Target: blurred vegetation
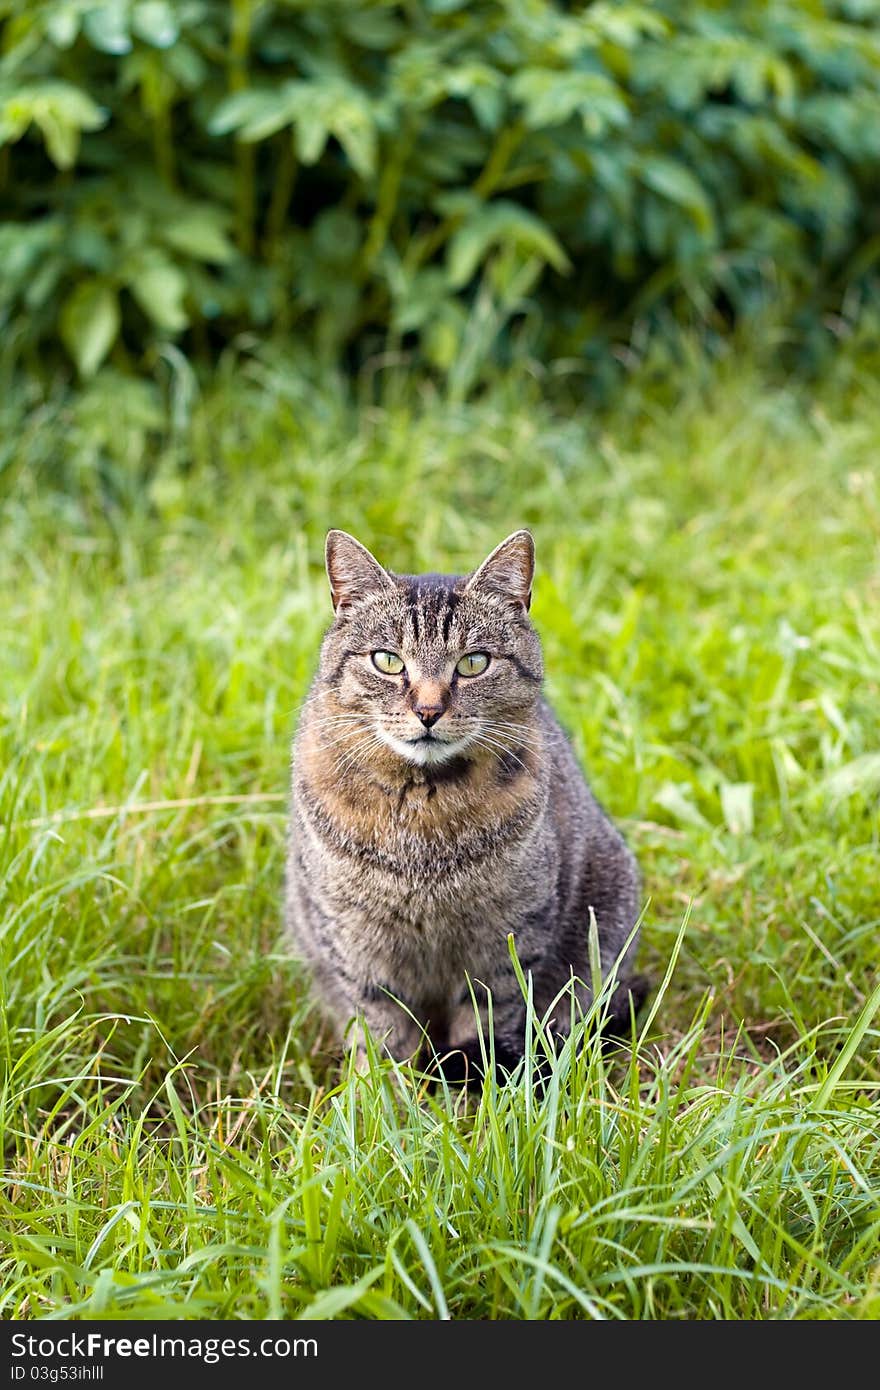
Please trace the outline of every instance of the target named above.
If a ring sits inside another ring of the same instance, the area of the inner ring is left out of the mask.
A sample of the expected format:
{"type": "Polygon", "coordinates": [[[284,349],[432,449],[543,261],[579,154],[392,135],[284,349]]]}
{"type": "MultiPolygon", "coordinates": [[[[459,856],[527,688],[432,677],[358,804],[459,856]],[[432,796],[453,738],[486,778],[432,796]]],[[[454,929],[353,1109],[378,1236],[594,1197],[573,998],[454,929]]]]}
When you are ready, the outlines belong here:
{"type": "Polygon", "coordinates": [[[567,362],[601,387],[665,313],[716,333],[774,302],[795,329],[853,317],[869,288],[880,245],[875,191],[880,164],[880,0],[698,0],[621,3],[532,0],[194,0],[0,0],[0,268],[0,319],[5,364],[45,377],[60,366],[90,379],[107,363],[128,376],[151,374],[158,361],[211,360],[242,332],[284,337],[321,364],[359,365],[382,354],[437,372],[460,398],[483,380],[487,364],[522,357],[567,362]]]}

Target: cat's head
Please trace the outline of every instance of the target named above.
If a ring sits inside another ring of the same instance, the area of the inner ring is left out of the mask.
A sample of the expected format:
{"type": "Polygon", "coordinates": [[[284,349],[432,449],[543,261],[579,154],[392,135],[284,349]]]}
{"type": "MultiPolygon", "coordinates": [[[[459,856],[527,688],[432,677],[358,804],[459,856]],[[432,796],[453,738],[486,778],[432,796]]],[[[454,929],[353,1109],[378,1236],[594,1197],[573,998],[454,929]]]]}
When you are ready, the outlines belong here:
{"type": "Polygon", "coordinates": [[[514,755],[528,734],[528,720],[539,697],[543,671],[539,639],[528,617],[534,566],[534,543],[528,530],[511,534],[469,576],[397,575],[383,568],[365,547],[344,531],[330,530],[326,545],[326,563],[335,615],[322,647],[319,680],[338,711],[337,736],[347,744],[361,734],[367,746],[389,749],[411,764],[436,765],[461,757],[514,755]]]}

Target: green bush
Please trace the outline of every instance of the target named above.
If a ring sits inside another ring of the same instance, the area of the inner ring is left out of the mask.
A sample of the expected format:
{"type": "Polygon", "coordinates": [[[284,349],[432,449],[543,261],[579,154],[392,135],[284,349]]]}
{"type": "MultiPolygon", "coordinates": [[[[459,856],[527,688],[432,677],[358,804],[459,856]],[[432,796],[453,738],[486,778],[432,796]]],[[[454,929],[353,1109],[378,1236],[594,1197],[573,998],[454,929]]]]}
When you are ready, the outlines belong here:
{"type": "Polygon", "coordinates": [[[880,0],[660,0],[644,3],[533,0],[106,0],[0,0],[3,25],[0,71],[0,319],[7,362],[51,366],[59,343],[84,378],[111,356],[122,371],[143,370],[175,340],[196,357],[210,355],[244,330],[293,338],[323,361],[360,363],[372,353],[405,350],[468,390],[489,358],[508,355],[516,343],[539,355],[588,361],[610,329],[621,334],[665,308],[722,325],[778,298],[793,312],[863,280],[880,252],[874,193],[880,165],[880,0]]]}

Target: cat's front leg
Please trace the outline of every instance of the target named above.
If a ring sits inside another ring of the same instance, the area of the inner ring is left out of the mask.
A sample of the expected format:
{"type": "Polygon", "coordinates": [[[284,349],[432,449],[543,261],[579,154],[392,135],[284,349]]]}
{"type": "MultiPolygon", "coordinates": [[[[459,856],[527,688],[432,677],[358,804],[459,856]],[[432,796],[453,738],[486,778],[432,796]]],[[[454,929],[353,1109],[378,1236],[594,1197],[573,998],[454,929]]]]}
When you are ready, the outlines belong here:
{"type": "Polygon", "coordinates": [[[450,1084],[477,1083],[485,1073],[487,1060],[494,1059],[495,1071],[499,1081],[514,1070],[524,1055],[525,1041],[526,1008],[522,992],[516,977],[511,972],[491,986],[475,981],[465,985],[450,1011],[447,1031],[448,1045],[444,1053],[437,1057],[436,1065],[450,1084]]]}
{"type": "Polygon", "coordinates": [[[425,1037],[425,1026],[405,1006],[379,987],[367,983],[361,990],[350,1011],[352,1022],[346,1037],[347,1044],[356,1053],[356,1066],[359,1071],[368,1070],[366,1039],[367,1031],[380,1056],[388,1055],[400,1062],[414,1060],[421,1048],[425,1037]]]}

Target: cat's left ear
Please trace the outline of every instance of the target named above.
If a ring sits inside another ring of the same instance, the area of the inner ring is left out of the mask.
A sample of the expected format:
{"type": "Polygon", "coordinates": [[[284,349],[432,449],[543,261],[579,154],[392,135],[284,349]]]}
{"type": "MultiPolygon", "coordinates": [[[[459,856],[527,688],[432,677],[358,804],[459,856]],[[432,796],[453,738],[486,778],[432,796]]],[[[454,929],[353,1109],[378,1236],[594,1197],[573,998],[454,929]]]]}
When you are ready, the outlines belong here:
{"type": "Polygon", "coordinates": [[[465,587],[465,593],[491,592],[521,604],[527,611],[530,606],[535,564],[535,548],[532,536],[528,530],[522,529],[513,533],[498,545],[470,578],[465,587]]]}

